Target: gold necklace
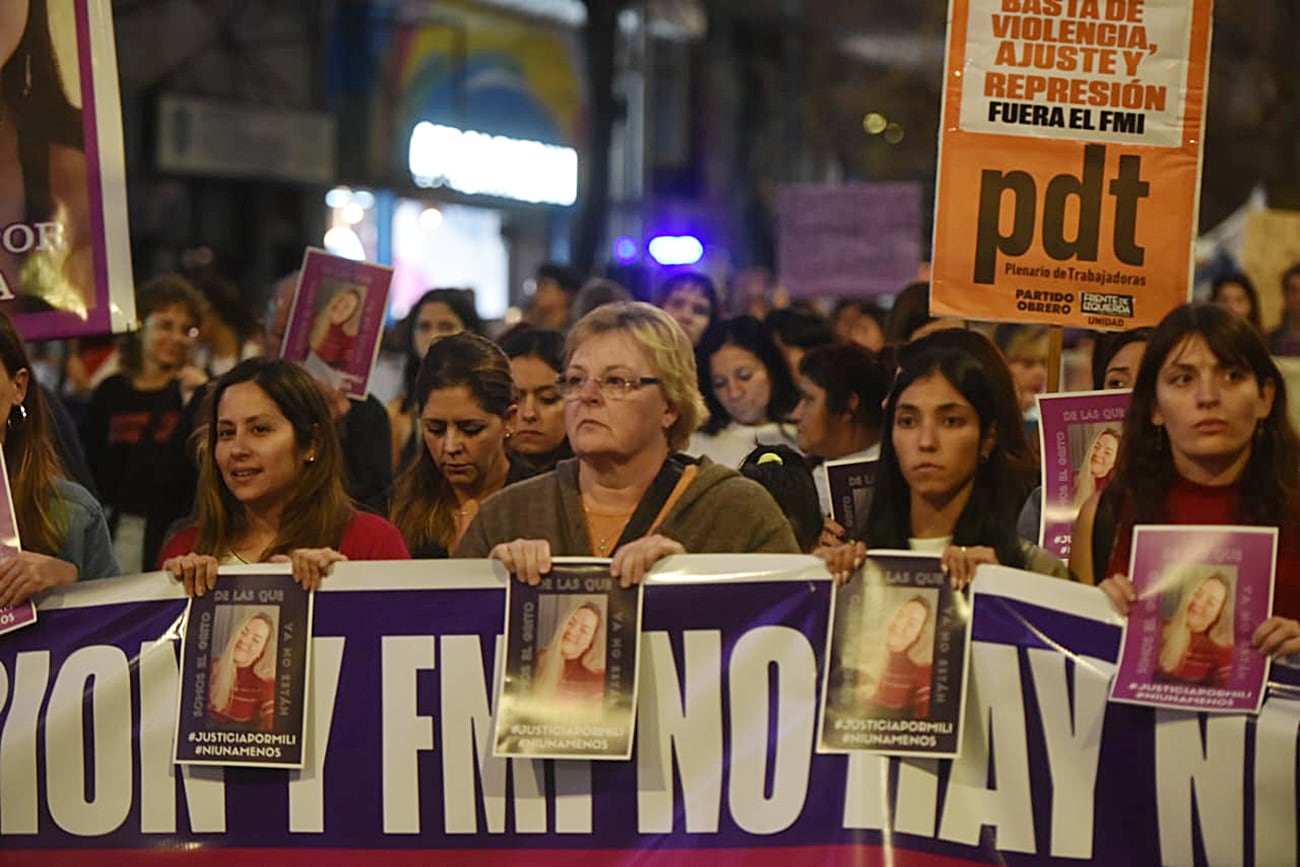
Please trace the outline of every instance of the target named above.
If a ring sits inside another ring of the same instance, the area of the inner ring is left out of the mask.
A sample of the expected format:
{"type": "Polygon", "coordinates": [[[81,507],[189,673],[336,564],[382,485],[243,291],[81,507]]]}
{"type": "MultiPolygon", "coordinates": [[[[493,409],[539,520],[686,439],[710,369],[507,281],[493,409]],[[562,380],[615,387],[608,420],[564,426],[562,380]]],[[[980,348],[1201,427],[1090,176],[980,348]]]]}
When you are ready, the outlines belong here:
{"type": "MultiPolygon", "coordinates": [[[[601,518],[612,519],[617,522],[613,529],[613,534],[596,535],[595,554],[601,557],[606,556],[612,543],[618,540],[635,510],[635,506],[625,511],[609,514],[599,514],[601,518]]],[[[595,515],[583,496],[581,503],[588,521],[588,527],[592,526],[595,515]]]]}

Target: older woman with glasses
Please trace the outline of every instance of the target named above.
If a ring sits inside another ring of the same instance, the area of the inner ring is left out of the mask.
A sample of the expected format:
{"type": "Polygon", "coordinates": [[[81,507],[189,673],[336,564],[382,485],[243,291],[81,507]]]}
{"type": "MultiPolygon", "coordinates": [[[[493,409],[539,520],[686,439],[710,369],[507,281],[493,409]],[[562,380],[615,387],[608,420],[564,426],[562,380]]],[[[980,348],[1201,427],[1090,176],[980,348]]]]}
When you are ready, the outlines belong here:
{"type": "Polygon", "coordinates": [[[689,337],[665,312],[644,303],[619,303],[599,307],[577,323],[568,335],[559,387],[564,398],[566,430],[575,458],[560,462],[554,471],[509,487],[485,502],[455,551],[458,557],[495,557],[520,579],[535,584],[551,567],[552,556],[612,556],[611,572],[626,586],[636,582],[662,557],[676,553],[799,552],[788,522],[769,494],[758,484],[727,468],[678,454],[705,413],[689,337]]]}

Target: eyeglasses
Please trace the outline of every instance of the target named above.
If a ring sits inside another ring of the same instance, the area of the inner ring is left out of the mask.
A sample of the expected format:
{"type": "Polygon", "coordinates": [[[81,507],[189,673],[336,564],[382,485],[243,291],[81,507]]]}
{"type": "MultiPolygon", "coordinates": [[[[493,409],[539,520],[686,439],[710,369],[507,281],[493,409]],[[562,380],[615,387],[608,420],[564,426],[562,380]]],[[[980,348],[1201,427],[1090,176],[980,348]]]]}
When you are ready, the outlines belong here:
{"type": "Polygon", "coordinates": [[[568,374],[557,377],[556,384],[562,396],[567,399],[577,399],[588,382],[594,382],[606,399],[626,399],[634,392],[647,385],[660,384],[660,379],[655,377],[614,374],[607,374],[603,376],[591,377],[579,374],[568,374]]]}

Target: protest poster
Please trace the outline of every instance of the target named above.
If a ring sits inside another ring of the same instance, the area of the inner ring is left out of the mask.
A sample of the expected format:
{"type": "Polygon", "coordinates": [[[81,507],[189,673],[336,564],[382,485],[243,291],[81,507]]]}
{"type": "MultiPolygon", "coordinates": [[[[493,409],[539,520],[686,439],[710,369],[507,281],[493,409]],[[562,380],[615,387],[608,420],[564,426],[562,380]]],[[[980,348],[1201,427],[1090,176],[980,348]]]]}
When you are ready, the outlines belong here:
{"type": "Polygon", "coordinates": [[[1258,712],[1263,699],[1269,660],[1251,647],[1252,635],[1271,614],[1277,543],[1277,528],[1139,525],[1134,530],[1130,574],[1138,599],[1130,608],[1110,700],[1211,712],[1258,712]]]}
{"type": "Polygon", "coordinates": [[[814,184],[783,185],[777,192],[778,271],[792,298],[860,297],[896,293],[915,278],[924,256],[922,249],[923,194],[919,182],[898,182],[892,183],[814,184]]]}
{"type": "Polygon", "coordinates": [[[0,121],[0,163],[0,176],[10,179],[0,191],[0,307],[27,341],[124,331],[134,324],[135,308],[128,233],[121,110],[110,0],[70,0],[60,3],[34,3],[15,20],[26,24],[0,47],[0,73],[7,84],[0,121]]]}
{"type": "Polygon", "coordinates": [[[1117,330],[1156,324],[1170,309],[1190,299],[1199,196],[1212,6],[1211,0],[950,0],[932,267],[931,315],[1117,330]]]}
{"type": "Polygon", "coordinates": [[[181,684],[178,697],[174,762],[192,764],[290,768],[303,768],[306,754],[307,688],[310,666],[313,595],[295,582],[287,566],[271,567],[260,565],[221,568],[217,588],[190,600],[181,649],[181,684]]]}
{"type": "Polygon", "coordinates": [[[559,559],[536,587],[512,580],[507,586],[505,647],[497,703],[494,755],[544,758],[627,759],[631,753],[635,721],[641,606],[644,584],[625,589],[610,575],[609,561],[559,559]]]}
{"type": "Polygon", "coordinates": [[[832,590],[831,614],[821,706],[819,752],[869,751],[889,755],[940,757],[957,756],[960,750],[969,638],[969,609],[965,598],[954,592],[938,556],[902,551],[873,551],[849,582],[832,590]]]}
{"type": "Polygon", "coordinates": [[[308,248],[304,255],[280,353],[281,357],[300,362],[316,378],[356,400],[365,400],[373,366],[378,353],[393,272],[391,267],[334,256],[321,249],[308,248]]]}
{"type": "MultiPolygon", "coordinates": [[[[2,450],[0,450],[0,474],[3,478],[3,484],[0,488],[0,495],[4,499],[0,503],[0,561],[4,561],[18,556],[21,552],[21,544],[14,512],[12,495],[7,468],[2,450]]],[[[34,623],[37,618],[37,610],[35,604],[30,601],[0,608],[0,635],[34,623]]]]}
{"type": "Polygon", "coordinates": [[[1127,389],[1037,396],[1039,416],[1038,432],[1041,461],[1042,506],[1039,533],[1039,545],[1067,563],[1070,556],[1073,523],[1083,504],[1094,494],[1104,490],[1113,474],[1123,430],[1123,421],[1131,396],[1127,389]]]}
{"type": "Polygon", "coordinates": [[[832,518],[850,534],[865,520],[870,508],[878,460],[830,460],[823,463],[825,479],[828,490],[832,518]]]}

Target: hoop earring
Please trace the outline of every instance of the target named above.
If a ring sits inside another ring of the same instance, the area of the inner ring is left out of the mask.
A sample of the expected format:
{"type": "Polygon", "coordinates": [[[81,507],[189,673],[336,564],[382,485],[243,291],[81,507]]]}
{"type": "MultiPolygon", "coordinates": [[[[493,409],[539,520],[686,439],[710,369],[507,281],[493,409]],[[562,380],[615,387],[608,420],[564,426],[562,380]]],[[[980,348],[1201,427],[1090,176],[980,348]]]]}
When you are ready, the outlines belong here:
{"type": "Polygon", "coordinates": [[[7,429],[15,431],[21,429],[25,424],[29,415],[24,404],[20,403],[12,408],[6,422],[7,429]],[[18,414],[18,419],[15,423],[15,410],[18,414]]]}

